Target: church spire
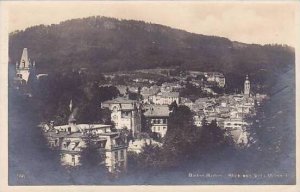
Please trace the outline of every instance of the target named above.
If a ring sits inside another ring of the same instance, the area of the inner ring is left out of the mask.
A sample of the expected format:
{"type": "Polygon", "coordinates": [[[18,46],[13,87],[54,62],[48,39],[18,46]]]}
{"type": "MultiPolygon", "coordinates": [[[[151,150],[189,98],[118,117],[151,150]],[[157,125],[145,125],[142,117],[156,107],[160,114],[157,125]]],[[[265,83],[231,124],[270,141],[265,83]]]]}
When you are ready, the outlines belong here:
{"type": "Polygon", "coordinates": [[[22,54],[20,61],[20,63],[17,62],[16,65],[16,76],[20,77],[22,79],[27,83],[29,78],[29,76],[32,71],[32,66],[30,60],[28,56],[28,52],[27,48],[24,48],[22,54]]]}
{"type": "Polygon", "coordinates": [[[246,77],[244,84],[244,95],[250,96],[250,82],[247,74],[246,77]]]}
{"type": "Polygon", "coordinates": [[[30,61],[28,57],[28,53],[27,48],[24,48],[23,51],[21,58],[20,64],[20,68],[27,69],[25,68],[29,68],[30,64],[30,61]]]}

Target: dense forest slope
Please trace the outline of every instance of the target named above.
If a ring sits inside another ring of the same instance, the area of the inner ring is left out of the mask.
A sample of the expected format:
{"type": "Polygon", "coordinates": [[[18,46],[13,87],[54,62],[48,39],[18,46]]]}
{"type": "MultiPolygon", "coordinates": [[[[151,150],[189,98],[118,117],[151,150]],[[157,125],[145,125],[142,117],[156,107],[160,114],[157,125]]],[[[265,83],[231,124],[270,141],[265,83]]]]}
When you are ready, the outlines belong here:
{"type": "Polygon", "coordinates": [[[228,74],[250,74],[259,72],[269,74],[280,73],[294,67],[295,61],[294,49],[292,47],[279,45],[266,45],[248,44],[231,41],[225,38],[195,34],[161,25],[142,22],[143,21],[123,20],[98,16],[81,19],[75,19],[62,22],[59,24],[53,24],[49,26],[41,25],[28,28],[22,31],[16,31],[9,34],[9,51],[10,63],[13,64],[20,59],[23,47],[28,47],[31,58],[36,61],[39,72],[48,73],[53,70],[62,71],[72,68],[86,68],[93,72],[120,71],[138,69],[156,68],[158,67],[167,68],[179,66],[189,69],[195,69],[203,71],[219,71],[228,74]]]}

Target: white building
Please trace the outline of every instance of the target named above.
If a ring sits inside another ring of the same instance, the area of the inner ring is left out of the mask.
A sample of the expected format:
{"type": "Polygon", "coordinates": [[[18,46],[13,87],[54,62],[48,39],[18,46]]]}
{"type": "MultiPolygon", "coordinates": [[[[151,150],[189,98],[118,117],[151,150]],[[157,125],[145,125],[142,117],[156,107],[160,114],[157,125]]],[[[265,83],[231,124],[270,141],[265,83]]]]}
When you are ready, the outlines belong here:
{"type": "Polygon", "coordinates": [[[161,147],[162,145],[162,143],[160,143],[150,138],[146,138],[148,139],[142,139],[131,141],[129,143],[128,147],[128,151],[131,151],[137,153],[141,153],[144,146],[147,145],[153,145],[161,147]]]}
{"type": "Polygon", "coordinates": [[[135,100],[131,100],[127,98],[123,97],[119,97],[112,100],[106,101],[101,104],[102,108],[108,108],[111,112],[111,120],[115,123],[115,127],[118,129],[128,128],[127,129],[132,131],[133,135],[135,135],[140,132],[141,132],[141,107],[139,102],[135,100]]]}
{"type": "Polygon", "coordinates": [[[110,125],[94,124],[79,124],[77,125],[74,119],[71,119],[67,125],[53,126],[47,126],[51,129],[45,130],[44,134],[48,141],[49,146],[53,149],[60,150],[61,160],[61,164],[65,166],[78,166],[82,165],[80,158],[82,150],[87,147],[86,143],[88,136],[92,135],[91,139],[92,147],[96,147],[97,151],[99,151],[100,155],[103,159],[99,159],[99,164],[105,164],[109,172],[122,171],[126,171],[127,167],[127,141],[121,137],[119,132],[110,132],[110,125]]]}
{"type": "Polygon", "coordinates": [[[150,86],[152,87],[147,88],[149,87],[143,87],[141,90],[141,94],[143,98],[143,102],[144,104],[148,104],[152,103],[152,99],[154,95],[155,95],[159,92],[160,88],[157,86],[150,86]]]}
{"type": "Polygon", "coordinates": [[[161,92],[153,96],[152,97],[152,102],[157,105],[169,105],[173,103],[175,100],[178,105],[180,102],[179,92],[161,92]]]}
{"type": "Polygon", "coordinates": [[[168,125],[169,111],[169,107],[164,105],[156,106],[158,105],[151,105],[148,110],[144,113],[144,115],[146,119],[147,124],[153,133],[155,133],[159,135],[159,137],[164,137],[167,131],[168,125]]]}
{"type": "Polygon", "coordinates": [[[224,87],[225,85],[225,78],[223,74],[218,72],[206,72],[205,74],[204,72],[205,77],[206,77],[208,82],[215,82],[217,83],[219,87],[224,87]]]}
{"type": "Polygon", "coordinates": [[[246,78],[244,84],[244,95],[249,96],[250,96],[250,82],[248,78],[248,75],[246,75],[246,78]]]}

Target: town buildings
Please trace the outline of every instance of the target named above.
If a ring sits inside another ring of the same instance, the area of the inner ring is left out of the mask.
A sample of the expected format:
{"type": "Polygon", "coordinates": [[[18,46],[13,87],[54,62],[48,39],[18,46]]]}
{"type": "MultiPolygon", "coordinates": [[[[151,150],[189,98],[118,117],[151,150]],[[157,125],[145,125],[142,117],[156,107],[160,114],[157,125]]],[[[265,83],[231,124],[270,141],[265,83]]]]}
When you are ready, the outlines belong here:
{"type": "Polygon", "coordinates": [[[207,79],[208,82],[213,82],[218,83],[216,84],[220,87],[224,87],[225,85],[225,78],[223,74],[218,72],[205,72],[204,74],[207,79]]]}
{"type": "Polygon", "coordinates": [[[141,90],[141,94],[143,99],[143,103],[145,104],[149,104],[153,103],[152,99],[154,95],[155,95],[160,91],[160,87],[156,85],[154,85],[150,87],[143,87],[141,90]]]}

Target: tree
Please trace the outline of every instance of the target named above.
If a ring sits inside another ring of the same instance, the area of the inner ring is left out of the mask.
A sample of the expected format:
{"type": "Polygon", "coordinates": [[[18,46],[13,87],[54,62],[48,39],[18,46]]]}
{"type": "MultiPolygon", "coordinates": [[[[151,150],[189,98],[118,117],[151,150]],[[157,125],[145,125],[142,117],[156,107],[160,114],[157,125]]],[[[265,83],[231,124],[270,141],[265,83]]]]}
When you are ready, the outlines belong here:
{"type": "Polygon", "coordinates": [[[210,150],[214,149],[214,150],[221,146],[222,146],[226,143],[225,130],[221,129],[217,124],[217,122],[216,120],[212,120],[210,124],[207,124],[207,122],[205,118],[202,121],[201,135],[199,140],[200,144],[200,147],[204,149],[210,149],[210,150]]]}
{"type": "Polygon", "coordinates": [[[165,157],[171,162],[175,165],[184,160],[191,159],[193,155],[195,148],[195,144],[197,136],[197,132],[193,120],[193,114],[187,106],[178,106],[170,115],[168,122],[168,129],[165,138],[164,137],[163,149],[165,153],[165,157]]]}
{"type": "Polygon", "coordinates": [[[47,141],[43,134],[42,129],[37,125],[40,123],[39,108],[33,97],[28,97],[13,89],[9,89],[8,116],[8,123],[9,127],[8,140],[8,181],[10,185],[31,185],[64,184],[70,182],[66,172],[61,167],[58,151],[52,150],[48,147],[47,141]],[[25,178],[17,178],[18,174],[23,174],[25,178]]]}
{"type": "Polygon", "coordinates": [[[174,101],[169,105],[169,111],[176,111],[178,107],[177,103],[178,102],[174,101]]]}
{"type": "Polygon", "coordinates": [[[80,154],[80,163],[81,163],[83,168],[92,169],[98,169],[99,167],[104,168],[103,164],[101,164],[104,160],[103,148],[101,148],[100,144],[97,144],[96,141],[97,137],[96,137],[89,134],[82,140],[84,141],[86,146],[83,148],[80,154]]]}

